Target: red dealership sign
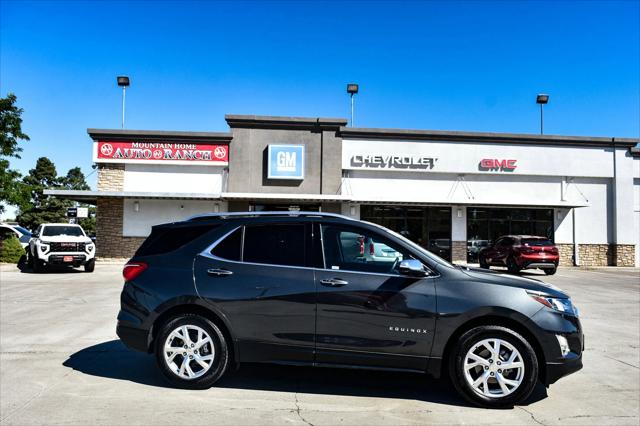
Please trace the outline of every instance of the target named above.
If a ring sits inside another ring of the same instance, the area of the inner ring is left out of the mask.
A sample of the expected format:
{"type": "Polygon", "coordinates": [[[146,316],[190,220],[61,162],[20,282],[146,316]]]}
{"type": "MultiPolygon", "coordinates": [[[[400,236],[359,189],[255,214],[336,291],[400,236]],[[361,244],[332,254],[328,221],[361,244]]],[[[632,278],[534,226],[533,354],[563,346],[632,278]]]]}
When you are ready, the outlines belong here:
{"type": "Polygon", "coordinates": [[[95,148],[94,159],[99,162],[132,162],[137,161],[146,162],[178,162],[182,164],[187,163],[206,163],[211,164],[228,162],[228,145],[218,145],[183,143],[142,142],[120,141],[98,141],[95,148]]]}
{"type": "Polygon", "coordinates": [[[479,169],[485,171],[514,171],[517,167],[517,160],[513,159],[492,159],[489,158],[480,160],[479,169]]]}

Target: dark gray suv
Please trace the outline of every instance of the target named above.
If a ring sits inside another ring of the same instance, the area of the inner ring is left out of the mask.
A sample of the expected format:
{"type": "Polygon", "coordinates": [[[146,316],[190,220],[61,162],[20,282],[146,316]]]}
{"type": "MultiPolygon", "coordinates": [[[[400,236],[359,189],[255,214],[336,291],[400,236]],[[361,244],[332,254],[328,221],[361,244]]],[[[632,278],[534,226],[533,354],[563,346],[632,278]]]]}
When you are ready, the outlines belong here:
{"type": "Polygon", "coordinates": [[[206,388],[214,384],[233,364],[256,362],[337,367],[404,370],[449,377],[459,393],[472,403],[487,407],[508,407],[527,399],[539,379],[547,386],[582,367],[583,335],[577,311],[567,294],[552,286],[536,280],[452,265],[398,234],[380,226],[337,215],[321,213],[248,213],[207,214],[182,222],[158,225],[123,270],[125,281],[116,331],[127,347],[146,352],[154,352],[162,372],[174,385],[190,388],[206,388]]]}

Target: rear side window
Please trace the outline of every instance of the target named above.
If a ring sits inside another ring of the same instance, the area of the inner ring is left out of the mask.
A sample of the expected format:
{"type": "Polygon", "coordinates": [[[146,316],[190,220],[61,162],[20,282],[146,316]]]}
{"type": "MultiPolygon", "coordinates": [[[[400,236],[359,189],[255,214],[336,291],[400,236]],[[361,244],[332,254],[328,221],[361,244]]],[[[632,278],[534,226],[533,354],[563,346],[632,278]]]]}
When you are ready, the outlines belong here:
{"type": "Polygon", "coordinates": [[[531,239],[524,238],[521,240],[521,244],[527,246],[551,246],[554,244],[548,239],[541,239],[543,238],[531,239]]]}
{"type": "Polygon", "coordinates": [[[242,228],[238,228],[219,243],[212,249],[211,253],[215,256],[226,260],[239,261],[241,260],[242,231],[242,228]]]}
{"type": "Polygon", "coordinates": [[[207,225],[176,226],[166,227],[154,227],[151,234],[136,252],[136,256],[142,256],[162,254],[171,252],[178,249],[220,225],[205,224],[207,225]]]}
{"type": "Polygon", "coordinates": [[[305,266],[305,228],[304,224],[271,224],[267,226],[245,226],[243,261],[248,262],[277,265],[298,266],[305,266]]]}

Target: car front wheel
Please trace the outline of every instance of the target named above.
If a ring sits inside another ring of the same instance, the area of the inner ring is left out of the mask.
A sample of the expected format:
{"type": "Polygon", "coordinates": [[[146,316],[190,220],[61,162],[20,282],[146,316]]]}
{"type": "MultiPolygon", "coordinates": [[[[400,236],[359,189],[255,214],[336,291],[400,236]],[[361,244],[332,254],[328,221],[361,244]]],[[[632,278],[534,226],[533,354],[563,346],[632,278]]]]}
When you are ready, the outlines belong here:
{"type": "Polygon", "coordinates": [[[479,260],[479,264],[480,268],[487,269],[489,269],[489,266],[485,259],[482,257],[480,257],[479,260]]]}
{"type": "Polygon", "coordinates": [[[538,374],[538,361],[534,350],[524,337],[509,328],[498,326],[481,326],[472,329],[462,335],[454,348],[449,365],[451,379],[457,391],[466,399],[474,404],[487,408],[506,408],[525,401],[530,395],[536,385],[538,374]]]}
{"type": "Polygon", "coordinates": [[[197,315],[187,314],[172,319],[163,325],[156,339],[156,358],[162,372],[170,382],[179,387],[194,389],[204,389],[208,388],[221,378],[227,369],[229,354],[227,343],[223,334],[215,324],[207,319],[197,315]]]}
{"type": "Polygon", "coordinates": [[[95,267],[95,259],[90,259],[84,266],[84,271],[90,273],[94,271],[95,267]]]}

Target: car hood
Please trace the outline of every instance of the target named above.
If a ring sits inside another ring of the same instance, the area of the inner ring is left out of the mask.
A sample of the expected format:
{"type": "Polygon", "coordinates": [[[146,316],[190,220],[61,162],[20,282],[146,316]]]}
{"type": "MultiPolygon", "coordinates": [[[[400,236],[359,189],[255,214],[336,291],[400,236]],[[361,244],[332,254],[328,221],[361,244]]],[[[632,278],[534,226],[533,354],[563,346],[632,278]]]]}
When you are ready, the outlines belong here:
{"type": "Polygon", "coordinates": [[[520,288],[531,291],[542,293],[552,297],[563,298],[568,298],[569,295],[554,285],[540,281],[540,280],[503,273],[499,271],[494,271],[478,268],[461,267],[461,270],[468,276],[474,279],[493,284],[520,288]]]}
{"type": "Polygon", "coordinates": [[[92,242],[89,237],[79,236],[57,235],[59,236],[54,236],[40,237],[40,241],[44,243],[53,242],[81,242],[88,243],[92,242]]]}

